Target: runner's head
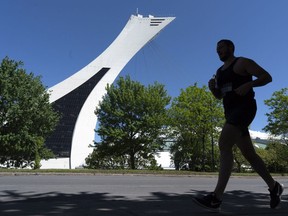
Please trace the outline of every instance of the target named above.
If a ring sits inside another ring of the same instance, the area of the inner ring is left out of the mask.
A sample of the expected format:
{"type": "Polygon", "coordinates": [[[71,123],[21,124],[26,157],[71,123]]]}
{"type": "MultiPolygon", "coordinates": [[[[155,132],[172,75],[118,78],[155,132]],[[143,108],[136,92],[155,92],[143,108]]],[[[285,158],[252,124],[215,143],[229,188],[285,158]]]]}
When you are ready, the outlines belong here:
{"type": "Polygon", "coordinates": [[[235,48],[234,44],[231,40],[225,39],[223,39],[217,42],[217,52],[219,56],[220,60],[224,62],[225,61],[230,57],[234,55],[235,48]]]}

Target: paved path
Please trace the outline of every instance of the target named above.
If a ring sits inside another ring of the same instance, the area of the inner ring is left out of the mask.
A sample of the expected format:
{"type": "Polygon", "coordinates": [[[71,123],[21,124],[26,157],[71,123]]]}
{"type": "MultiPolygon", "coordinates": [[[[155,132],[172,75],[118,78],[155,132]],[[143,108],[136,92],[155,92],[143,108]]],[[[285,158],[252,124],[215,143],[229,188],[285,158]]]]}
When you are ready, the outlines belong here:
{"type": "MultiPolygon", "coordinates": [[[[5,176],[0,174],[0,215],[23,216],[63,215],[68,216],[73,215],[88,216],[92,215],[103,216],[146,216],[163,215],[167,216],[206,215],[259,215],[263,216],[267,215],[288,216],[288,187],[284,193],[281,209],[273,210],[269,209],[269,198],[267,189],[264,183],[260,178],[254,177],[235,177],[230,180],[221,213],[214,213],[208,212],[199,207],[192,202],[192,197],[199,193],[205,193],[212,190],[216,182],[216,177],[174,176],[144,176],[122,175],[35,175],[5,176]]],[[[278,180],[287,186],[288,184],[288,177],[283,177],[278,180]]]]}

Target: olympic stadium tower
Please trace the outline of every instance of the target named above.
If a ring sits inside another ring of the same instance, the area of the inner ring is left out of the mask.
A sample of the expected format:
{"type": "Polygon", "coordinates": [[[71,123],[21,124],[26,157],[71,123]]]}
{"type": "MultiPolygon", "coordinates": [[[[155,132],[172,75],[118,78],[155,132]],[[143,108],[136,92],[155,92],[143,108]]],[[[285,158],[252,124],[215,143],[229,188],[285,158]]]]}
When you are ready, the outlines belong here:
{"type": "Polygon", "coordinates": [[[95,137],[95,129],[97,121],[97,117],[94,112],[99,103],[106,92],[105,88],[108,84],[112,84],[123,68],[136,53],[150,41],[166,26],[176,18],[174,17],[155,17],[150,15],[147,17],[137,14],[130,17],[126,25],[118,36],[107,49],[94,60],[82,69],[63,81],[50,88],[49,91],[51,94],[50,101],[55,109],[61,114],[61,118],[54,132],[46,140],[45,145],[54,152],[56,158],[41,161],[42,168],[56,168],[73,169],[85,164],[85,158],[94,150],[88,146],[92,144],[95,137]]]}

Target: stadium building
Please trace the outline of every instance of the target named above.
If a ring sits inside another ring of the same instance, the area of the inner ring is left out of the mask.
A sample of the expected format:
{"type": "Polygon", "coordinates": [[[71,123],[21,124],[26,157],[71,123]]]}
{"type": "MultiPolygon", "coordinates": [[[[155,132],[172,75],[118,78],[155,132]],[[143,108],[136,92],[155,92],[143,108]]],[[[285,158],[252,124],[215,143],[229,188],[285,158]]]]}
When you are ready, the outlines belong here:
{"type": "Polygon", "coordinates": [[[97,121],[97,117],[94,113],[96,107],[99,103],[106,92],[105,88],[108,84],[112,84],[121,71],[134,55],[157,35],[162,30],[176,18],[174,17],[155,17],[150,15],[147,17],[138,14],[131,16],[123,29],[118,36],[105,51],[89,64],[68,78],[52,87],[48,90],[51,94],[50,101],[55,109],[61,114],[61,118],[53,134],[46,140],[45,145],[54,152],[56,158],[41,161],[42,169],[53,168],[73,169],[77,167],[81,167],[85,162],[85,158],[94,150],[88,146],[92,144],[95,137],[95,129],[97,121]]]}

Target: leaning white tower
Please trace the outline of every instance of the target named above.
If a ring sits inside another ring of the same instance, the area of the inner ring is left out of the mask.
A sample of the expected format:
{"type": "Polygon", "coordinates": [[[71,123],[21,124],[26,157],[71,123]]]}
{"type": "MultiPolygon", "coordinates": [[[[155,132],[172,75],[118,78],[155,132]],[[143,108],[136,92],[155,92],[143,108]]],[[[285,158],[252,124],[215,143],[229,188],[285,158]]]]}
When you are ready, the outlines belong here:
{"type": "Polygon", "coordinates": [[[45,143],[47,147],[53,151],[56,157],[47,161],[41,160],[42,168],[74,168],[85,164],[85,159],[93,149],[88,146],[92,144],[95,136],[95,129],[97,121],[97,117],[94,113],[96,107],[99,103],[106,92],[106,86],[112,84],[118,75],[124,67],[136,53],[150,41],[166,26],[176,18],[174,17],[157,17],[151,16],[145,17],[139,15],[131,15],[127,23],[119,35],[105,51],[89,64],[68,78],[52,87],[49,90],[51,94],[50,101],[54,107],[61,115],[60,121],[53,134],[49,136],[45,143]]]}

